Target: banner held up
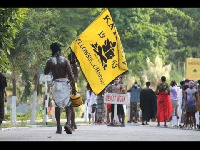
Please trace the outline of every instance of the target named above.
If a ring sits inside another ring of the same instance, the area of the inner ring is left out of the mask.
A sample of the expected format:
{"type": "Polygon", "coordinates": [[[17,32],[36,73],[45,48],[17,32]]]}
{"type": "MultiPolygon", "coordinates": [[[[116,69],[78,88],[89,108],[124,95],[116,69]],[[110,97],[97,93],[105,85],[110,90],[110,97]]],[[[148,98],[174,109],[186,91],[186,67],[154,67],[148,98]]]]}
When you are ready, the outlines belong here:
{"type": "Polygon", "coordinates": [[[118,33],[110,13],[108,9],[105,9],[71,44],[70,47],[75,54],[80,64],[81,69],[95,94],[99,94],[108,84],[118,76],[127,71],[128,69],[126,60],[119,34],[118,33]]]}

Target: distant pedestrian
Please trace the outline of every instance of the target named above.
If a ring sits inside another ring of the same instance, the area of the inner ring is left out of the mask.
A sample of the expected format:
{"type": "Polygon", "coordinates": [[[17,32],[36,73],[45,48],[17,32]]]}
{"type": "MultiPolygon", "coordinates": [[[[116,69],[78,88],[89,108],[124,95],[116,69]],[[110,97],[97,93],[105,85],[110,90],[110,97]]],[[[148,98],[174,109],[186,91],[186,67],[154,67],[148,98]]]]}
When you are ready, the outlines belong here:
{"type": "MultiPolygon", "coordinates": [[[[108,126],[111,122],[112,111],[111,110],[111,104],[109,103],[107,103],[106,107],[107,111],[107,115],[106,113],[107,119],[106,123],[108,126]]],[[[112,81],[108,84],[106,88],[106,92],[111,93],[112,92],[111,88],[114,83],[114,80],[112,81]]],[[[112,103],[112,105],[113,105],[113,104],[112,103]]]]}
{"type": "Polygon", "coordinates": [[[129,122],[131,123],[132,122],[137,123],[138,117],[138,104],[140,100],[140,95],[141,89],[138,85],[136,81],[135,81],[132,87],[128,90],[126,91],[129,92],[130,92],[130,97],[131,95],[130,100],[130,118],[129,122]],[[133,113],[134,115],[134,121],[133,118],[133,113]]]}
{"type": "Polygon", "coordinates": [[[178,120],[178,124],[180,128],[183,128],[184,124],[184,117],[182,109],[182,105],[183,93],[183,86],[185,81],[181,81],[180,84],[180,88],[178,96],[178,113],[179,119],[178,120]]]}
{"type": "Polygon", "coordinates": [[[95,93],[93,92],[89,83],[87,83],[87,84],[86,88],[87,86],[86,96],[87,104],[88,112],[89,124],[91,124],[91,118],[92,120],[92,124],[96,123],[95,122],[95,115],[96,105],[94,108],[94,104],[95,106],[97,102],[96,101],[97,97],[95,93]]]}
{"type": "Polygon", "coordinates": [[[155,93],[150,87],[150,82],[146,82],[146,88],[142,89],[140,93],[140,107],[142,111],[142,125],[148,125],[147,121],[148,122],[150,121],[150,119],[154,119],[157,112],[157,98],[155,93]]]}
{"type": "Polygon", "coordinates": [[[163,76],[161,78],[161,83],[160,83],[157,85],[155,93],[157,94],[157,121],[158,125],[156,126],[160,126],[160,122],[164,122],[164,127],[167,127],[167,121],[172,118],[172,112],[173,110],[171,101],[170,96],[169,86],[166,82],[166,78],[167,77],[163,76]]]}
{"type": "Polygon", "coordinates": [[[0,125],[1,125],[4,118],[4,103],[7,102],[7,92],[6,94],[7,81],[6,77],[1,71],[0,74],[0,125]]]}
{"type": "MultiPolygon", "coordinates": [[[[178,96],[180,88],[176,86],[178,85],[177,84],[175,80],[172,80],[170,84],[170,96],[172,104],[173,110],[172,115],[172,119],[178,120],[179,119],[178,110],[178,96]],[[175,116],[176,118],[176,119],[174,118],[175,116]]],[[[178,121],[173,125],[176,126],[177,126],[178,122],[178,121]]],[[[171,121],[174,122],[174,120],[171,121]]]]}
{"type": "Polygon", "coordinates": [[[196,128],[196,121],[195,114],[197,111],[197,104],[196,106],[198,99],[198,93],[196,88],[194,88],[194,81],[190,81],[189,84],[189,89],[188,87],[185,91],[184,101],[185,103],[184,107],[185,105],[186,115],[186,122],[185,127],[188,128],[189,128],[192,126],[193,126],[195,130],[196,128]],[[190,127],[189,127],[186,125],[190,124],[190,126],[190,127]]]}
{"type": "Polygon", "coordinates": [[[184,84],[182,86],[182,91],[183,95],[182,98],[182,106],[181,104],[182,112],[182,118],[181,118],[184,123],[183,127],[184,126],[185,128],[186,123],[186,115],[185,102],[185,91],[188,87],[189,89],[189,81],[191,80],[185,79],[184,84]]]}
{"type": "Polygon", "coordinates": [[[196,123],[197,121],[197,126],[200,130],[200,119],[199,121],[200,113],[200,80],[198,80],[197,83],[198,83],[197,87],[198,93],[198,99],[197,108],[196,119],[197,117],[196,121],[197,119],[196,123]]]}
{"type": "Polygon", "coordinates": [[[104,120],[103,116],[104,110],[105,109],[104,106],[104,95],[105,89],[103,90],[98,94],[97,95],[97,100],[96,98],[97,103],[96,108],[96,120],[97,122],[95,123],[100,124],[104,124],[104,120]]]}
{"type": "MultiPolygon", "coordinates": [[[[110,90],[111,93],[116,93],[121,94],[125,93],[123,85],[118,82],[120,82],[120,78],[118,77],[116,77],[114,81],[114,84],[111,85],[110,90]]],[[[117,113],[119,121],[120,124],[121,122],[121,125],[119,126],[124,127],[125,127],[125,114],[123,104],[117,104],[117,113]]],[[[113,123],[114,117],[114,105],[116,104],[111,104],[111,109],[112,113],[111,116],[111,120],[110,124],[107,125],[109,126],[114,126],[114,121],[113,123]]]]}

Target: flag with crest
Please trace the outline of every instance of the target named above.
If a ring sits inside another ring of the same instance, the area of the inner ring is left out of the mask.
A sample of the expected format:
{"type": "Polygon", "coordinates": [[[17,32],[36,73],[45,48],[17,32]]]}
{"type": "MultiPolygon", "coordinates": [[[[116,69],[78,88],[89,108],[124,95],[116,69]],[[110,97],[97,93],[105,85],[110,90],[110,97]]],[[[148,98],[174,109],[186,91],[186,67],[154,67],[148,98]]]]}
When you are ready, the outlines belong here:
{"type": "Polygon", "coordinates": [[[80,64],[81,69],[95,94],[99,94],[108,84],[118,76],[127,71],[128,69],[126,60],[119,34],[109,11],[106,7],[106,9],[73,41],[70,47],[75,54],[80,64]]]}

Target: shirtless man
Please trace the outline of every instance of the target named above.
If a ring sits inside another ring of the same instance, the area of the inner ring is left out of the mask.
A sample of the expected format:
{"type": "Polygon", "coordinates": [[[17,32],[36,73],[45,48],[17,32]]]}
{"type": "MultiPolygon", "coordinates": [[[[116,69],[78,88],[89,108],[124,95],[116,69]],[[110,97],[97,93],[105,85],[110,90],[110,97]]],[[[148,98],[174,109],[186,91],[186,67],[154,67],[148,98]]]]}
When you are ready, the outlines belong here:
{"type": "MultiPolygon", "coordinates": [[[[114,83],[115,84],[112,84],[110,88],[110,92],[113,93],[124,94],[125,92],[125,90],[122,84],[118,83],[120,82],[120,78],[119,77],[115,78],[114,83]]],[[[125,127],[125,122],[124,124],[125,118],[125,114],[123,106],[123,104],[117,104],[117,113],[119,120],[120,124],[121,122],[121,127],[125,127]]],[[[113,126],[114,112],[114,105],[116,104],[111,104],[111,109],[112,113],[111,116],[111,120],[110,124],[107,125],[109,126],[113,126]]]]}
{"type": "MultiPolygon", "coordinates": [[[[71,64],[72,71],[74,75],[75,83],[77,85],[79,70],[79,69],[77,65],[77,59],[75,53],[71,50],[68,56],[68,60],[70,61],[70,66],[71,64]]],[[[77,129],[77,126],[75,122],[75,111],[73,106],[72,108],[71,112],[72,110],[71,116],[72,114],[71,118],[73,122],[74,120],[74,123],[71,123],[75,126],[72,126],[72,130],[77,129]]]]}
{"type": "Polygon", "coordinates": [[[55,114],[57,125],[57,129],[56,133],[62,134],[62,127],[60,124],[60,117],[62,110],[63,107],[65,107],[67,121],[64,127],[67,134],[72,134],[72,130],[71,126],[70,121],[73,123],[75,121],[71,121],[71,117],[72,103],[70,99],[70,93],[71,95],[70,86],[71,86],[73,96],[74,95],[76,95],[75,79],[71,68],[69,60],[62,56],[61,55],[61,51],[60,44],[56,43],[52,43],[50,47],[52,51],[52,57],[49,58],[46,62],[46,64],[44,70],[44,74],[46,75],[52,72],[53,78],[52,96],[55,103],[55,114]]]}
{"type": "Polygon", "coordinates": [[[71,49],[71,51],[68,56],[68,60],[70,61],[70,66],[71,64],[72,71],[74,75],[75,82],[76,84],[78,80],[79,68],[77,65],[77,59],[75,54],[71,49]]]}

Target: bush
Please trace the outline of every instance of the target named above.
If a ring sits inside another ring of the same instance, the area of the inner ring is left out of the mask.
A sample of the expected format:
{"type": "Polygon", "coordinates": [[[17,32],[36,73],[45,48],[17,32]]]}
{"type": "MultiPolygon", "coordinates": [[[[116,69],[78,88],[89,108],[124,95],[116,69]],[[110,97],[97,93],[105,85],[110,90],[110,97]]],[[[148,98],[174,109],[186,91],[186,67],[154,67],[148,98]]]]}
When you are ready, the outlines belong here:
{"type": "Polygon", "coordinates": [[[75,110],[75,117],[78,118],[82,118],[82,115],[84,112],[85,105],[83,103],[81,106],[74,108],[75,110]]]}

